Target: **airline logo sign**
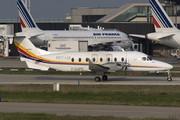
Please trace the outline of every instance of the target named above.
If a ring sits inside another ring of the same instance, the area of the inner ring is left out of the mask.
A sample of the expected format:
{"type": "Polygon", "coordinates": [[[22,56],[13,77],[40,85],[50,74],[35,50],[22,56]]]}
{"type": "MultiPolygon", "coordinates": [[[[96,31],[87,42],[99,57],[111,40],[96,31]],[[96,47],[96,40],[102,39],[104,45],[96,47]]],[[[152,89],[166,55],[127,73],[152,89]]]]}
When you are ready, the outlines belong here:
{"type": "Polygon", "coordinates": [[[93,33],[94,36],[120,36],[120,34],[118,33],[93,33]]]}
{"type": "Polygon", "coordinates": [[[153,17],[154,23],[157,28],[173,28],[173,26],[169,20],[167,16],[164,12],[163,9],[162,9],[160,4],[155,1],[157,0],[150,0],[151,8],[153,17]]]}
{"type": "Polygon", "coordinates": [[[71,49],[71,47],[67,47],[67,45],[65,44],[60,44],[60,47],[56,47],[56,49],[71,49]]]}
{"type": "Polygon", "coordinates": [[[23,28],[35,28],[36,26],[34,22],[28,12],[24,5],[24,3],[20,0],[18,0],[17,4],[20,17],[19,15],[20,19],[20,21],[23,28]]]}

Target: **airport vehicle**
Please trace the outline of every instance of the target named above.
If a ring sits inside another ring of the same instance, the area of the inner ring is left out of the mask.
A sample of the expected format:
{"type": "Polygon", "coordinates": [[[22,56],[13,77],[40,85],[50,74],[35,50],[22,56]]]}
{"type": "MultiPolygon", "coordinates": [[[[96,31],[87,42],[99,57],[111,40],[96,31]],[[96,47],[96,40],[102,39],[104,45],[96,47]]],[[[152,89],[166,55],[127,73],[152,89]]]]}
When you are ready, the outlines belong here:
{"type": "Polygon", "coordinates": [[[113,47],[117,45],[124,49],[126,49],[132,46],[132,42],[129,38],[125,33],[119,31],[109,30],[81,30],[77,31],[69,30],[43,30],[39,29],[31,15],[25,6],[23,1],[22,0],[18,0],[17,3],[19,14],[21,24],[22,32],[16,33],[16,36],[24,36],[28,38],[32,41],[34,45],[38,46],[42,46],[47,44],[47,41],[51,40],[52,41],[88,41],[88,47],[93,50],[112,50],[117,51],[117,47],[113,47]]]}
{"type": "Polygon", "coordinates": [[[51,52],[45,51],[35,47],[32,43],[28,38],[17,37],[13,40],[21,57],[21,61],[25,61],[28,67],[31,68],[44,70],[48,70],[50,68],[62,71],[66,71],[73,72],[71,71],[79,72],[83,72],[88,71],[96,73],[95,81],[98,82],[102,79],[98,76],[101,75],[103,80],[107,80],[109,78],[104,74],[108,73],[120,71],[151,71],[149,72],[156,71],[167,71],[168,75],[167,79],[168,81],[172,81],[170,71],[173,67],[173,66],[167,63],[155,60],[153,60],[147,55],[143,53],[134,51],[126,51],[128,52],[123,51],[109,52],[106,51],[94,52],[51,52]]]}
{"type": "Polygon", "coordinates": [[[149,0],[151,5],[151,9],[154,23],[156,33],[150,33],[146,35],[129,34],[130,37],[144,38],[163,44],[172,47],[176,49],[179,47],[180,47],[180,39],[179,41],[180,35],[180,30],[177,29],[172,22],[165,11],[161,5],[158,0],[149,0]]]}

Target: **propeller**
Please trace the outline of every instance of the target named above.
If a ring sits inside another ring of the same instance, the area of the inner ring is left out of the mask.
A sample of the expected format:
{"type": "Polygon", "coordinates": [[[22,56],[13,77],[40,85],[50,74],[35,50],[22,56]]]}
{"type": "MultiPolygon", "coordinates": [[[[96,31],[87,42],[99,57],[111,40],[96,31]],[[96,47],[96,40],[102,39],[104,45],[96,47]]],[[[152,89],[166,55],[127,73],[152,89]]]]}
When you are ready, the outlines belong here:
{"type": "Polygon", "coordinates": [[[131,64],[127,63],[127,57],[124,65],[125,71],[125,77],[126,75],[127,70],[130,65],[131,64]]]}

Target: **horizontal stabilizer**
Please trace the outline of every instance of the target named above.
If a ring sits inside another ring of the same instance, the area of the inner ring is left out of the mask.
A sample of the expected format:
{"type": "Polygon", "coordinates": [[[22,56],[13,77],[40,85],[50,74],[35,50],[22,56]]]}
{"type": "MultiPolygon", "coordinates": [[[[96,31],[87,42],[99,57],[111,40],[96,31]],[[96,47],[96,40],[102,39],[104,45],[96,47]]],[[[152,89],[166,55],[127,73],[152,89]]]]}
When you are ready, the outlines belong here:
{"type": "Polygon", "coordinates": [[[146,36],[144,35],[133,34],[129,34],[129,37],[142,38],[144,38],[145,40],[146,36]]]}
{"type": "Polygon", "coordinates": [[[176,34],[163,34],[165,35],[161,35],[161,36],[157,38],[160,39],[164,39],[168,37],[172,37],[176,34]]]}
{"type": "Polygon", "coordinates": [[[2,34],[0,34],[1,37],[10,37],[10,38],[14,37],[14,35],[2,34]]]}
{"type": "Polygon", "coordinates": [[[45,55],[50,54],[50,52],[37,48],[37,50],[42,54],[40,55],[45,55]]]}
{"type": "Polygon", "coordinates": [[[40,65],[38,61],[35,61],[29,60],[25,58],[21,58],[23,57],[19,58],[22,60],[20,61],[25,61],[28,67],[29,68],[41,70],[45,70],[45,71],[49,69],[49,67],[47,67],[40,65]]]}
{"type": "Polygon", "coordinates": [[[2,40],[10,41],[10,45],[11,44],[13,43],[13,39],[14,35],[2,34],[0,34],[0,37],[4,39],[2,40]]]}

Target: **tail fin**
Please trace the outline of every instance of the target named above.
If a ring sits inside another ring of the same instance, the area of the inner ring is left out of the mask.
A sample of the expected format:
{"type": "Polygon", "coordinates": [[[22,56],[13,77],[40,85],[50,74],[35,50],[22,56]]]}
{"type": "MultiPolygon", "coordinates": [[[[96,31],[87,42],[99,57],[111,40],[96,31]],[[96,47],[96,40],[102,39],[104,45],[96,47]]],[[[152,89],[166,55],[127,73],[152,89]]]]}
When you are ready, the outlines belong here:
{"type": "Polygon", "coordinates": [[[41,54],[36,47],[32,44],[30,40],[26,38],[15,38],[14,42],[16,46],[19,53],[20,53],[21,59],[20,57],[21,61],[25,61],[28,67],[30,68],[43,70],[47,70],[50,68],[48,67],[47,67],[41,63],[44,58],[43,58],[40,56],[41,54]]]}
{"type": "Polygon", "coordinates": [[[15,44],[19,53],[20,53],[20,56],[28,59],[35,60],[39,60],[42,59],[38,56],[42,54],[38,51],[38,50],[32,43],[28,38],[15,38],[14,41],[15,44]]]}
{"type": "Polygon", "coordinates": [[[17,6],[18,8],[19,14],[21,25],[22,31],[25,32],[29,30],[40,30],[37,26],[35,22],[34,21],[34,20],[31,15],[27,8],[26,7],[23,1],[22,0],[18,0],[17,2],[17,6]]]}
{"type": "Polygon", "coordinates": [[[159,2],[158,0],[149,0],[150,4],[151,4],[151,8],[153,19],[156,32],[167,31],[173,31],[171,30],[175,31],[178,30],[174,25],[163,8],[159,2]]]}

